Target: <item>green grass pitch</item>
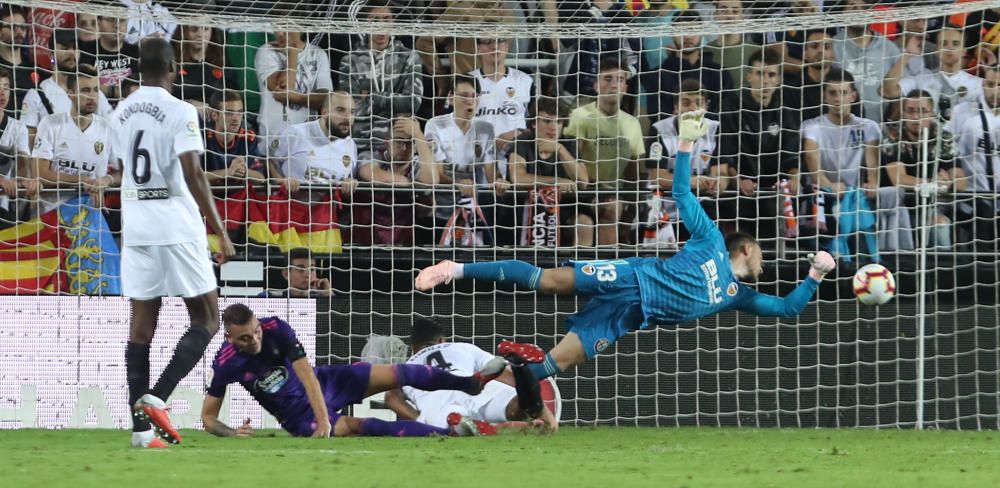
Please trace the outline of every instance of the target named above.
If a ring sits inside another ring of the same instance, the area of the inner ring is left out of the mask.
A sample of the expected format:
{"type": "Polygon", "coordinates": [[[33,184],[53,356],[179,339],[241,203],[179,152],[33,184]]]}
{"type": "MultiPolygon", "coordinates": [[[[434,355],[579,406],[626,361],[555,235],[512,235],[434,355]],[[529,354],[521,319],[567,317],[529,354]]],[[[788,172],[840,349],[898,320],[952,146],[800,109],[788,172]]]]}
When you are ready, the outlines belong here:
{"type": "Polygon", "coordinates": [[[216,438],[202,432],[184,431],[184,444],[162,451],[129,449],[127,432],[100,430],[21,430],[0,432],[0,486],[7,487],[259,487],[291,488],[308,487],[520,487],[621,488],[639,486],[674,487],[789,486],[794,487],[995,486],[1000,478],[998,432],[826,429],[634,428],[564,428],[554,437],[508,432],[497,437],[408,439],[388,438],[300,439],[267,430],[250,439],[216,438]]]}

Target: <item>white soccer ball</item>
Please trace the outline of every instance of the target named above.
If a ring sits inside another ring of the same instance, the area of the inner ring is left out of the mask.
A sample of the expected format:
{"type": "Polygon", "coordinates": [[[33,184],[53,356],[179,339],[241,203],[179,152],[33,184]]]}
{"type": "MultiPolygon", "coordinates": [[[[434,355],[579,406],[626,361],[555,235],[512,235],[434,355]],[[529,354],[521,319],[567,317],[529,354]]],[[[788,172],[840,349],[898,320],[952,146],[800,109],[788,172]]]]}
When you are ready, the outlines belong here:
{"type": "Polygon", "coordinates": [[[869,264],[859,269],[854,276],[853,281],[853,289],[856,296],[860,302],[866,305],[881,305],[887,303],[895,296],[896,290],[896,283],[893,275],[886,267],[879,264],[869,264]]]}

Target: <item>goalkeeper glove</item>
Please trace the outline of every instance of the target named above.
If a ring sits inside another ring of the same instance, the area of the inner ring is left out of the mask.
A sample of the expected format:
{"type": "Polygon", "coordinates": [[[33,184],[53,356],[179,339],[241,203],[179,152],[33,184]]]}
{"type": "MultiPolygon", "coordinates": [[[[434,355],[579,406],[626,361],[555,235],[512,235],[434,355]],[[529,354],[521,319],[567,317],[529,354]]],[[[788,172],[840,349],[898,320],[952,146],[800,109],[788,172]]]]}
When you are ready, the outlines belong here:
{"type": "Polygon", "coordinates": [[[679,135],[682,140],[693,142],[697,140],[706,134],[708,129],[708,124],[704,121],[705,110],[701,109],[681,114],[679,125],[679,135]]]}
{"type": "Polygon", "coordinates": [[[824,275],[835,269],[836,265],[834,258],[828,253],[824,251],[815,254],[811,253],[807,257],[811,265],[808,275],[817,281],[821,281],[823,279],[824,275]]]}

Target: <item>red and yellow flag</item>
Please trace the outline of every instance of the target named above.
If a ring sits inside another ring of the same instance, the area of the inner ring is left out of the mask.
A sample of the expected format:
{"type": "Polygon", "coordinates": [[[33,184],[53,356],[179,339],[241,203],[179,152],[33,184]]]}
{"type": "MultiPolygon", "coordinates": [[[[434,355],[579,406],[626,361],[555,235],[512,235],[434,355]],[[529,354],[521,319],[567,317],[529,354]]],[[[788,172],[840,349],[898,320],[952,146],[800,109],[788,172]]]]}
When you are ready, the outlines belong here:
{"type": "Polygon", "coordinates": [[[0,294],[36,294],[40,292],[57,293],[65,291],[65,278],[62,272],[65,255],[64,253],[68,240],[59,227],[58,210],[52,210],[37,218],[0,231],[0,294]]]}

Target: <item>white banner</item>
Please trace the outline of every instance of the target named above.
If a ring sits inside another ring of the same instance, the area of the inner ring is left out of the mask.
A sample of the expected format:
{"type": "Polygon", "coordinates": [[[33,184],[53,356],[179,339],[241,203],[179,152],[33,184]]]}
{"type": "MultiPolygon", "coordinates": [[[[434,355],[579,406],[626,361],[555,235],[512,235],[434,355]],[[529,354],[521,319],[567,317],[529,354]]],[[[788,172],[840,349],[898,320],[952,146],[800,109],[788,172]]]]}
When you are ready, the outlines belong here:
{"type": "MultiPolygon", "coordinates": [[[[127,386],[124,360],[129,328],[129,307],[127,299],[119,297],[58,297],[0,296],[0,429],[23,428],[132,428],[127,409],[127,386]]],[[[312,299],[224,298],[220,300],[220,310],[233,303],[244,302],[260,317],[277,316],[287,321],[297,333],[311,361],[315,365],[315,303],[312,299]]],[[[201,428],[200,413],[203,396],[211,377],[211,362],[224,340],[221,328],[207,349],[205,357],[179,385],[169,400],[172,419],[179,428],[201,428]]],[[[189,324],[187,311],[181,298],[164,299],[151,352],[151,387],[170,359],[176,344],[189,324]]],[[[240,385],[231,384],[220,417],[231,425],[239,425],[248,417],[256,428],[278,427],[277,422],[263,411],[240,385]]]]}

